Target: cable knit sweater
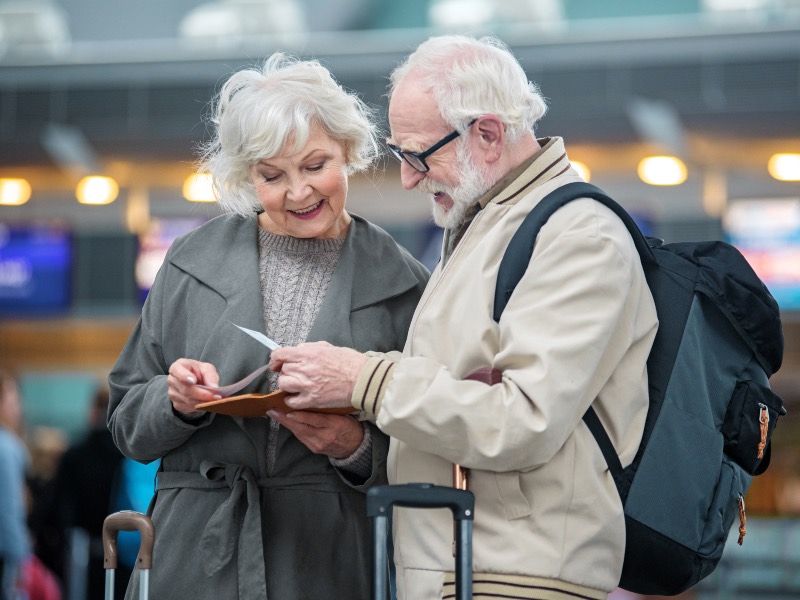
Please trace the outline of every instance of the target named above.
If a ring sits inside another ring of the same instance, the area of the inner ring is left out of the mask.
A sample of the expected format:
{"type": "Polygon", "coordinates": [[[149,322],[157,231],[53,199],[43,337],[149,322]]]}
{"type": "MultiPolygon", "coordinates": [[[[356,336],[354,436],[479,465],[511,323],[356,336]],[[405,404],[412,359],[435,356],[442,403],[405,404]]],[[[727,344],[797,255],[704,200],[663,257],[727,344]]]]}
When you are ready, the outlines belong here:
{"type": "MultiPolygon", "coordinates": [[[[315,238],[307,239],[275,234],[259,228],[259,270],[261,289],[264,300],[264,321],[267,335],[281,345],[296,345],[305,341],[321,305],[338,262],[344,238],[319,239],[315,238]]],[[[360,446],[351,456],[345,459],[330,459],[333,465],[359,476],[367,477],[371,470],[371,437],[369,428],[363,423],[364,437],[360,446]]],[[[270,436],[267,451],[268,468],[271,473],[275,461],[278,423],[270,419],[270,436]]],[[[269,372],[269,391],[276,391],[278,374],[269,372]]]]}

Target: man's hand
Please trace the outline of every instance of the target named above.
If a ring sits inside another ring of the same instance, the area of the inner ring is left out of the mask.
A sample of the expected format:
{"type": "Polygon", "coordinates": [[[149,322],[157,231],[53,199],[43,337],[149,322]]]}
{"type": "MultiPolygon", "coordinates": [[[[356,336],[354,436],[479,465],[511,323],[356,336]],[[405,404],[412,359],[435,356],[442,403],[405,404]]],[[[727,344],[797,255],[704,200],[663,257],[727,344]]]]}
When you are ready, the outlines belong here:
{"type": "Polygon", "coordinates": [[[205,411],[197,411],[194,407],[198,404],[221,398],[219,394],[198,387],[194,384],[203,384],[211,386],[217,386],[219,382],[219,376],[214,365],[190,359],[182,358],[175,361],[170,367],[167,381],[168,385],[168,395],[174,410],[188,417],[195,417],[201,415],[205,411]]]}
{"type": "Polygon", "coordinates": [[[270,358],[270,368],[280,373],[278,384],[280,388],[293,396],[287,396],[285,400],[286,404],[296,410],[315,408],[349,407],[351,397],[358,374],[367,361],[367,356],[352,349],[332,346],[326,342],[303,343],[295,347],[283,347],[272,351],[270,358]]]}
{"type": "Polygon", "coordinates": [[[297,439],[307,447],[312,453],[325,455],[337,459],[344,459],[353,454],[360,446],[364,435],[361,423],[351,416],[331,414],[324,414],[301,411],[286,413],[273,410],[266,412],[269,416],[293,433],[297,439]]]}

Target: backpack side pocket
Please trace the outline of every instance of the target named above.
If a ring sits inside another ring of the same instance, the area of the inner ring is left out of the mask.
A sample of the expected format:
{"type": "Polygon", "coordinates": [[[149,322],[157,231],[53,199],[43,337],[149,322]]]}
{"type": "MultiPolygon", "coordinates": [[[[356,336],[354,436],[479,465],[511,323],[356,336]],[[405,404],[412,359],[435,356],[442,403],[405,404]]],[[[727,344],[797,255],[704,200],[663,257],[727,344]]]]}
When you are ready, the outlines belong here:
{"type": "Polygon", "coordinates": [[[733,461],[723,457],[720,469],[719,478],[702,533],[702,540],[698,549],[698,554],[703,558],[701,567],[702,573],[698,580],[703,578],[711,572],[722,555],[723,549],[731,529],[739,514],[739,502],[743,500],[753,479],[738,464],[733,461]]]}
{"type": "Polygon", "coordinates": [[[769,463],[769,442],[776,426],[778,417],[785,414],[781,399],[763,384],[750,380],[737,382],[721,428],[724,439],[724,452],[750,475],[756,475],[764,471],[769,463]]]}

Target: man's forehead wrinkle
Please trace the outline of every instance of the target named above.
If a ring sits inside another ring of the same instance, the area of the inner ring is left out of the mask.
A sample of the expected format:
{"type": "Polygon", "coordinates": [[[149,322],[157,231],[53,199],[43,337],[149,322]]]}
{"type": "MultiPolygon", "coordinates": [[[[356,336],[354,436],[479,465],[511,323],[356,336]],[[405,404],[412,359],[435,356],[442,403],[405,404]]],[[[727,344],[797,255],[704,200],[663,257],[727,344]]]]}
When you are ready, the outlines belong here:
{"type": "Polygon", "coordinates": [[[405,88],[390,104],[389,119],[391,128],[389,142],[409,151],[422,151],[441,137],[449,132],[443,119],[436,108],[431,95],[414,89],[405,88]]]}

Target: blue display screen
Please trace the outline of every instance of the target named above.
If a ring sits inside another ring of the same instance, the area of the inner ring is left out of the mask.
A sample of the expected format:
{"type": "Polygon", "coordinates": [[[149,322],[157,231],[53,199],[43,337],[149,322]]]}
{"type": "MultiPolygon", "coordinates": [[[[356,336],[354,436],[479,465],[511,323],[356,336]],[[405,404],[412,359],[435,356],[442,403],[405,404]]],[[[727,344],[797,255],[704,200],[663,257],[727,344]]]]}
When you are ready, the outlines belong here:
{"type": "Polygon", "coordinates": [[[68,231],[62,227],[41,225],[11,226],[0,224],[0,317],[19,316],[41,316],[62,314],[68,310],[70,302],[72,254],[71,239],[68,231]]]}
{"type": "Polygon", "coordinates": [[[723,221],[727,240],[739,249],[775,298],[782,311],[800,311],[800,199],[770,199],[766,200],[741,200],[732,202],[723,221]]]}

